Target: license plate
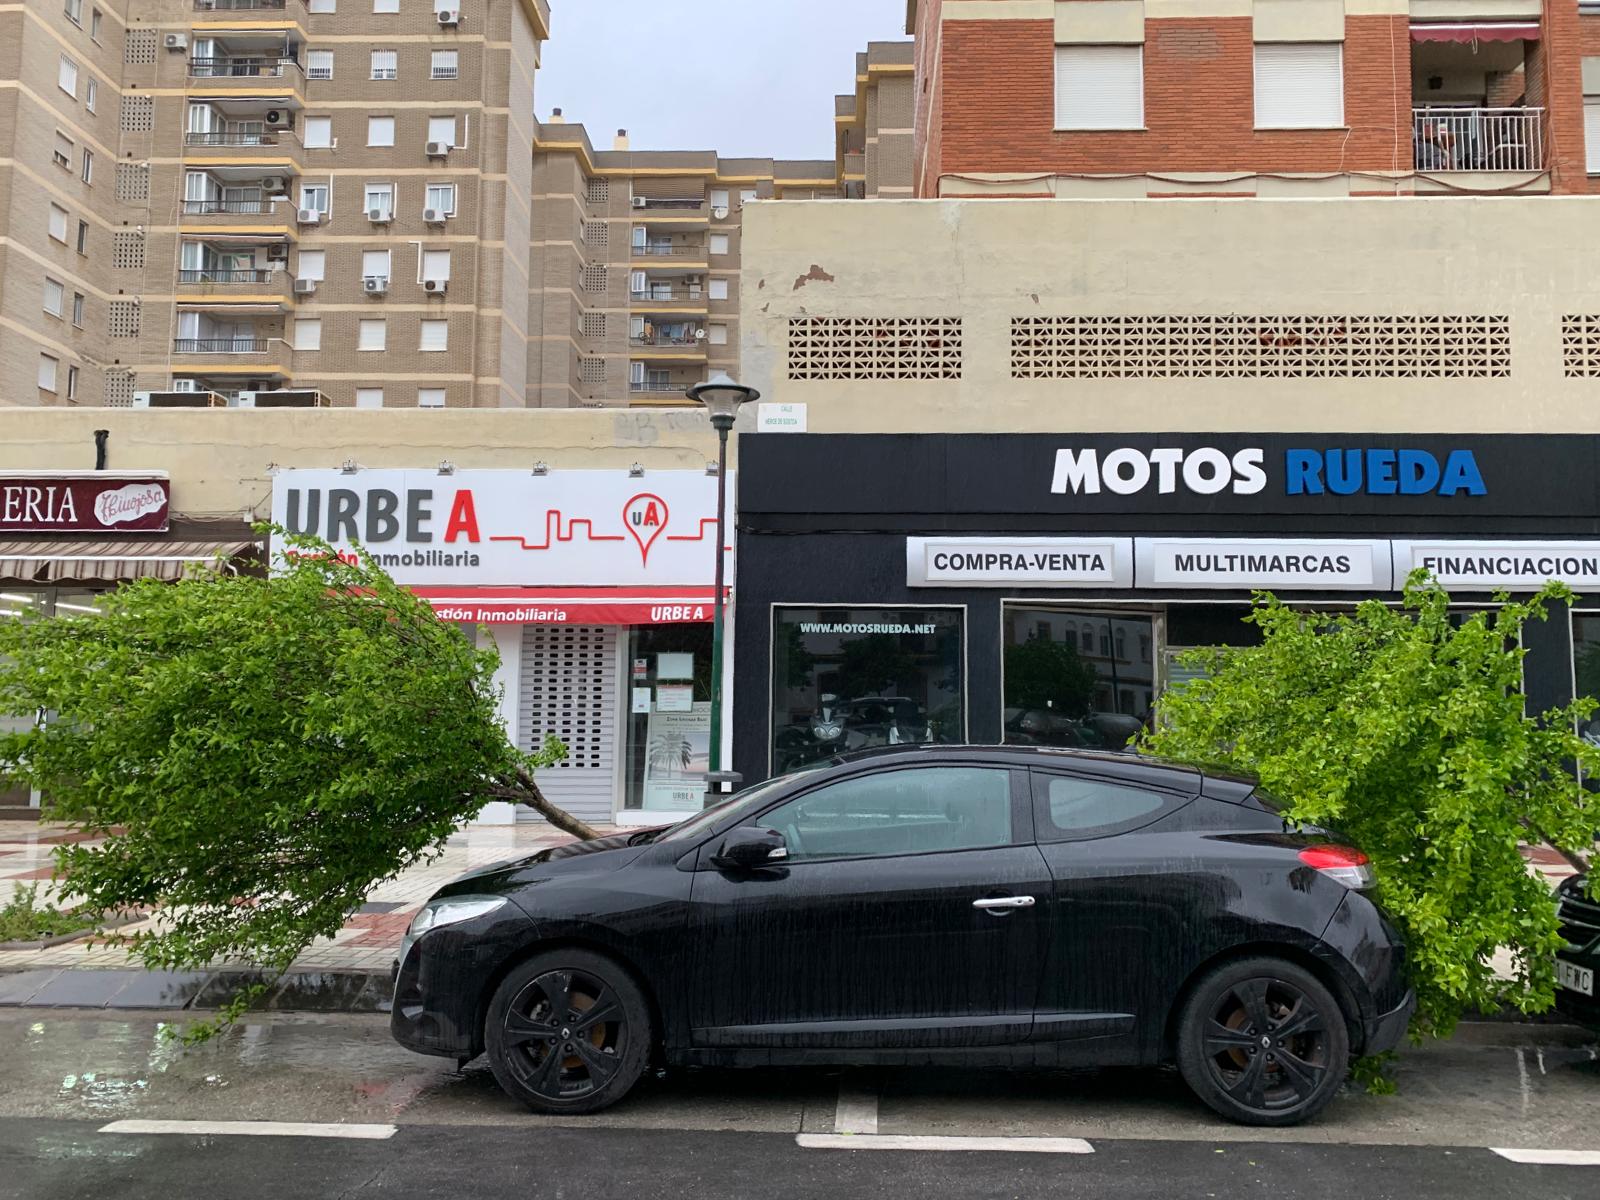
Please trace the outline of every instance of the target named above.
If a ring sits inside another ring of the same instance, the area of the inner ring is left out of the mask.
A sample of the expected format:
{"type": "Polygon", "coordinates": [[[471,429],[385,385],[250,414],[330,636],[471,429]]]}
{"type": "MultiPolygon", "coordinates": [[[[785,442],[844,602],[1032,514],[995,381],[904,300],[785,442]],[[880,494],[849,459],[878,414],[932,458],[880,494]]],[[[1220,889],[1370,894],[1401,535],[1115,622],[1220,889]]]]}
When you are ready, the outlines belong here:
{"type": "Polygon", "coordinates": [[[1561,987],[1589,996],[1594,996],[1594,970],[1566,961],[1557,959],[1558,982],[1561,987]]]}

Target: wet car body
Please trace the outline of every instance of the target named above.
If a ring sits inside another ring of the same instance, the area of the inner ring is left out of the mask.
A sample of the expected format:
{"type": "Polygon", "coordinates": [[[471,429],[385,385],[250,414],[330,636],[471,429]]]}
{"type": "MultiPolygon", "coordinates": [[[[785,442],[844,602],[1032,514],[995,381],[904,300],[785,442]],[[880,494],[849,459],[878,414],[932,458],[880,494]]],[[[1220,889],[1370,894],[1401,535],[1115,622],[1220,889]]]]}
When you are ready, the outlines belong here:
{"type": "Polygon", "coordinates": [[[628,834],[560,848],[455,880],[435,898],[500,896],[511,902],[480,918],[432,929],[407,947],[398,968],[392,1026],[396,1039],[416,1051],[468,1059],[484,1051],[490,998],[503,978],[531,953],[564,946],[600,953],[641,984],[651,1006],[656,1054],[668,1065],[935,1064],[1034,1066],[1140,1065],[1172,1061],[1178,1008],[1197,979],[1220,964],[1265,952],[1310,973],[1335,996],[1353,1055],[1391,1048],[1403,1034],[1411,1008],[1399,938],[1370,899],[1299,861],[1296,852],[1328,835],[1294,831],[1242,781],[1125,755],[1008,747],[917,746],[868,755],[770,783],[761,803],[705,820],[693,835],[639,844],[628,834]],[[737,869],[712,862],[736,828],[760,832],[764,816],[831,783],[876,773],[930,767],[1005,771],[1013,826],[1004,844],[953,852],[829,858],[737,869]],[[1080,839],[1039,832],[1042,788],[1055,778],[1135,788],[1156,807],[1080,839]],[[1021,903],[1028,906],[994,912],[980,905],[1021,903]]]}
{"type": "Polygon", "coordinates": [[[1562,882],[1558,890],[1559,917],[1562,933],[1568,943],[1568,949],[1557,956],[1558,966],[1564,962],[1579,969],[1571,973],[1565,985],[1559,979],[1554,1003],[1557,1011],[1577,1022],[1600,1031],[1600,902],[1588,896],[1585,876],[1573,876],[1562,882]],[[1585,993],[1575,986],[1580,981],[1589,983],[1589,991],[1585,993]]]}

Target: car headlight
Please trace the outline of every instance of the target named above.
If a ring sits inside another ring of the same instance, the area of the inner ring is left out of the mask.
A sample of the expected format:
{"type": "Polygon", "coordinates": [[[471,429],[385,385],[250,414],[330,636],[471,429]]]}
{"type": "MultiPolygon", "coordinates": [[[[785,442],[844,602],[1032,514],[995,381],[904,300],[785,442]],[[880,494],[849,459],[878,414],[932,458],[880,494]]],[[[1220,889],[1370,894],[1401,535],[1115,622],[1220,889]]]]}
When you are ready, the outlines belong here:
{"type": "Polygon", "coordinates": [[[464,895],[431,900],[418,912],[407,931],[407,938],[414,939],[431,929],[472,919],[492,912],[506,905],[508,901],[503,897],[464,895]]]}

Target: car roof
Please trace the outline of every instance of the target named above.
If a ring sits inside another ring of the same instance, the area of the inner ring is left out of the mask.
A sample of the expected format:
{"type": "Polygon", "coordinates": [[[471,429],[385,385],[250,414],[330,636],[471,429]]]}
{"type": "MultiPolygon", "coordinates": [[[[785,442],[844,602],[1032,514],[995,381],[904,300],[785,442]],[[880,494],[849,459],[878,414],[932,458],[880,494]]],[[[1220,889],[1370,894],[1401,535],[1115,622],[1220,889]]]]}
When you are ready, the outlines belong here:
{"type": "Polygon", "coordinates": [[[1191,789],[1202,783],[1221,783],[1223,792],[1251,791],[1257,782],[1246,776],[1208,770],[1172,760],[1130,752],[1028,746],[979,744],[912,743],[865,748],[838,755],[830,761],[841,766],[868,763],[891,756],[909,762],[971,761],[975,759],[1020,766],[1077,768],[1095,773],[1158,782],[1161,775],[1169,776],[1169,786],[1191,789]]]}

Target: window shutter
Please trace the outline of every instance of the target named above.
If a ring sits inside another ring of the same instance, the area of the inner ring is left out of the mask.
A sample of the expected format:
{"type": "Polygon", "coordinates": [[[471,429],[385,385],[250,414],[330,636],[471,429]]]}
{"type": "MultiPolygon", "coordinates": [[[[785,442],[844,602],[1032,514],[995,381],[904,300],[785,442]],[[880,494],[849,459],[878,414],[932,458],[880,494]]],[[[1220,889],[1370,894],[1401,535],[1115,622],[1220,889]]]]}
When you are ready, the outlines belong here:
{"type": "Polygon", "coordinates": [[[1255,46],[1255,127],[1261,128],[1298,129],[1313,128],[1337,128],[1344,125],[1342,43],[1260,43],[1255,46]]]}
{"type": "Polygon", "coordinates": [[[319,351],[321,344],[321,319],[299,319],[293,322],[293,337],[292,348],[297,351],[319,351]]]}
{"type": "Polygon", "coordinates": [[[427,141],[438,141],[454,146],[456,135],[456,118],[452,116],[429,117],[427,141]]]}
{"type": "Polygon", "coordinates": [[[308,148],[329,148],[332,144],[332,119],[328,116],[312,116],[306,118],[304,128],[304,145],[308,148]]]}
{"type": "Polygon", "coordinates": [[[708,342],[713,345],[726,345],[728,341],[728,327],[724,324],[711,324],[708,328],[708,342]]]}
{"type": "Polygon", "coordinates": [[[359,409],[369,409],[382,408],[384,404],[384,394],[382,388],[357,388],[355,405],[359,409]]]}
{"type": "Polygon", "coordinates": [[[427,250],[423,252],[422,273],[424,279],[446,280],[450,279],[450,264],[451,254],[449,250],[427,250]]]}
{"type": "Polygon", "coordinates": [[[395,134],[395,118],[391,116],[369,116],[368,146],[393,146],[395,134]]]}
{"type": "Polygon", "coordinates": [[[714,255],[727,255],[730,250],[730,240],[728,234],[711,234],[709,241],[710,253],[714,255]]]}
{"type": "Polygon", "coordinates": [[[397,50],[372,50],[371,55],[371,77],[375,80],[391,80],[397,78],[397,50]]]}
{"type": "Polygon", "coordinates": [[[381,319],[364,319],[359,321],[358,332],[358,349],[362,351],[383,351],[386,347],[386,321],[381,319]]]}
{"type": "Polygon", "coordinates": [[[388,250],[368,250],[363,252],[363,262],[362,275],[369,277],[388,277],[390,273],[390,256],[388,250]]]}
{"type": "Polygon", "coordinates": [[[1600,98],[1589,98],[1584,103],[1584,126],[1587,170],[1591,173],[1600,173],[1600,98]]]}
{"type": "Polygon", "coordinates": [[[421,323],[421,332],[419,348],[422,351],[446,351],[448,341],[448,322],[444,320],[425,320],[421,323]]]}
{"type": "Polygon", "coordinates": [[[1141,129],[1144,123],[1142,46],[1106,45],[1056,46],[1056,128],[1071,130],[1141,129]]]}
{"type": "Polygon", "coordinates": [[[728,279],[715,278],[709,281],[709,300],[727,300],[729,294],[728,279]]]}
{"type": "Polygon", "coordinates": [[[442,388],[418,388],[418,408],[436,408],[441,409],[446,406],[446,390],[442,388]]]}
{"type": "Polygon", "coordinates": [[[325,277],[325,264],[326,252],[322,250],[301,250],[298,255],[298,271],[297,278],[307,280],[323,281],[325,277]]]}
{"type": "Polygon", "coordinates": [[[333,79],[334,61],[334,52],[330,50],[308,50],[307,55],[306,74],[309,79],[333,79]]]}

